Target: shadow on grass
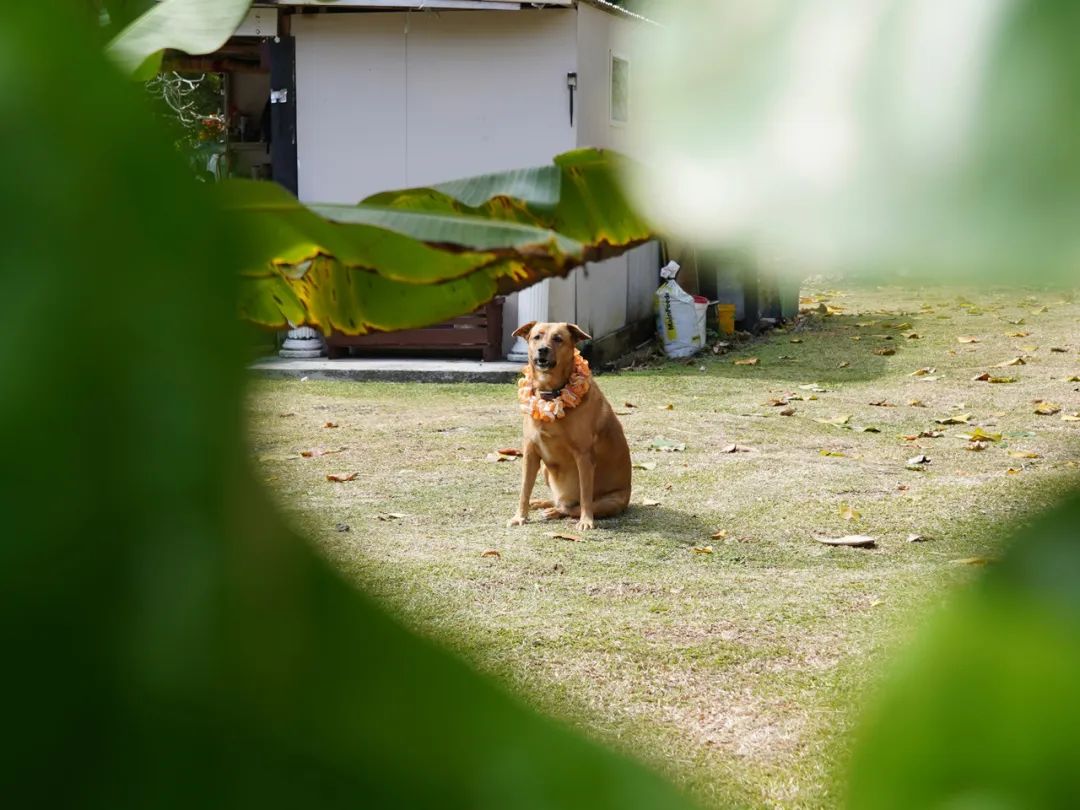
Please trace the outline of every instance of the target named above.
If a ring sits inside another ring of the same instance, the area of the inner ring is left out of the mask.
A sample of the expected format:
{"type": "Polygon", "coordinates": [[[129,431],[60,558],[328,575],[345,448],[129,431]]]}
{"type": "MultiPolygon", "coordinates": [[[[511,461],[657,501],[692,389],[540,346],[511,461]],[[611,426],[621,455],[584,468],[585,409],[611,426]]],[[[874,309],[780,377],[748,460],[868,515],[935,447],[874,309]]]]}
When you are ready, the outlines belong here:
{"type": "MultiPolygon", "coordinates": [[[[743,380],[768,380],[795,384],[856,382],[876,379],[888,375],[895,363],[911,364],[904,355],[921,355],[922,341],[906,339],[903,334],[910,331],[919,332],[921,319],[924,329],[928,320],[913,313],[886,316],[879,314],[856,314],[806,318],[797,332],[781,328],[736,345],[726,354],[714,355],[708,350],[686,361],[668,361],[647,368],[650,372],[672,377],[701,376],[743,380]],[[757,365],[736,365],[735,361],[757,358],[757,365]],[[859,327],[855,324],[874,324],[859,327]]],[[[636,373],[631,370],[618,372],[627,376],[636,373]]]]}
{"type": "Polygon", "coordinates": [[[686,546],[694,546],[706,544],[709,536],[714,529],[700,515],[682,510],[661,505],[648,506],[632,503],[624,513],[616,518],[598,521],[597,527],[617,531],[620,535],[649,534],[661,535],[670,540],[686,546]]]}

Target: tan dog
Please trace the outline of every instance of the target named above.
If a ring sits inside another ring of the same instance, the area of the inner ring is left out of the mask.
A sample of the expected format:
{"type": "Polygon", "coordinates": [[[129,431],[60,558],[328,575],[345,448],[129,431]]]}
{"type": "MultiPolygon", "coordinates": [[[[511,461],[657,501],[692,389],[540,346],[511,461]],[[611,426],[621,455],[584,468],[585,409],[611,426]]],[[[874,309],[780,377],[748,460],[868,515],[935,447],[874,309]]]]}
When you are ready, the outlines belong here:
{"type": "Polygon", "coordinates": [[[576,351],[576,343],[590,337],[575,324],[531,322],[522,326],[512,334],[527,339],[529,363],[518,390],[525,414],[523,436],[523,477],[517,514],[507,523],[512,527],[526,522],[530,506],[544,509],[544,518],[578,517],[577,529],[593,529],[595,519],[618,515],[629,505],[631,490],[631,457],[621,424],[576,351]],[[554,500],[529,502],[541,460],[544,464],[545,479],[552,492],[554,500]]]}

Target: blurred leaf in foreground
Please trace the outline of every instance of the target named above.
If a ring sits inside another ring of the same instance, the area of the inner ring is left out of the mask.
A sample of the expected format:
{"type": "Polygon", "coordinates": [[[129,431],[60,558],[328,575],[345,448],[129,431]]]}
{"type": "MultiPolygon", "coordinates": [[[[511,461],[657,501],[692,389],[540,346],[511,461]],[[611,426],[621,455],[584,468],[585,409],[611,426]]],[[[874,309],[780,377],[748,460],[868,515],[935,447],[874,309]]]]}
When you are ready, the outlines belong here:
{"type": "Polygon", "coordinates": [[[1080,127],[1080,5],[1072,0],[966,0],[962,2],[794,0],[760,3],[710,0],[673,5],[666,28],[644,34],[658,45],[634,66],[640,85],[638,108],[650,111],[640,122],[637,150],[650,158],[637,177],[636,198],[661,229],[709,244],[741,245],[783,268],[826,271],[902,269],[1066,281],[1076,279],[1080,232],[1075,223],[1080,204],[1080,154],[1073,135],[1080,127]]]}
{"type": "Polygon", "coordinates": [[[34,339],[0,343],[6,393],[0,400],[5,452],[18,463],[0,491],[6,530],[0,549],[0,681],[5,729],[0,749],[0,783],[8,805],[97,808],[204,807],[672,808],[686,806],[674,790],[645,770],[539,717],[429,641],[405,630],[334,571],[320,555],[288,530],[251,478],[242,417],[244,335],[235,316],[238,256],[226,220],[166,145],[165,134],[145,112],[136,86],[122,82],[58,0],[40,0],[7,7],[0,33],[0,81],[6,101],[0,147],[14,159],[0,188],[0,212],[6,227],[0,248],[8,333],[34,339]],[[63,459],[64,487],[56,487],[57,459],[63,459]]]}
{"type": "MultiPolygon", "coordinates": [[[[930,630],[911,649],[893,659],[890,682],[861,730],[850,772],[850,808],[1042,808],[1074,806],[1080,765],[1080,690],[1080,551],[1076,531],[1080,523],[1080,498],[1074,498],[1013,537],[1010,551],[998,565],[987,568],[984,578],[934,621],[930,630]]],[[[957,562],[986,563],[982,557],[957,562]]]]}

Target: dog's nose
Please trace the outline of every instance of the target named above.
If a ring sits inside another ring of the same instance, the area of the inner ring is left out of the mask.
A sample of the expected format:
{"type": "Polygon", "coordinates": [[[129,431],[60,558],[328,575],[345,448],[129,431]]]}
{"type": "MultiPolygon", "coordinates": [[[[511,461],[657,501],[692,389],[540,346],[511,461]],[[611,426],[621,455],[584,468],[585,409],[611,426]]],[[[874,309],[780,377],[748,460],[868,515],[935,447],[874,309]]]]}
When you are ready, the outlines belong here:
{"type": "Polygon", "coordinates": [[[545,346],[540,346],[537,351],[538,357],[542,358],[546,358],[550,353],[550,348],[545,346]]]}

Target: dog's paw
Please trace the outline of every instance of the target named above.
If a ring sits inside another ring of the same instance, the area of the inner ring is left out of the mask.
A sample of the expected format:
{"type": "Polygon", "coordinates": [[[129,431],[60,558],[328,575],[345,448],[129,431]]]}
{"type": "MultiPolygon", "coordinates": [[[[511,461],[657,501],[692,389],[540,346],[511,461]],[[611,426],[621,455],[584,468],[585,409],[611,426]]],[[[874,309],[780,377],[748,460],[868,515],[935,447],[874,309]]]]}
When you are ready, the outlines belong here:
{"type": "Polygon", "coordinates": [[[507,527],[511,527],[523,525],[527,522],[527,517],[519,515],[516,515],[507,522],[507,527]]]}
{"type": "Polygon", "coordinates": [[[582,531],[591,530],[595,528],[593,519],[583,517],[575,524],[575,528],[582,531]]]}
{"type": "Polygon", "coordinates": [[[546,521],[555,520],[566,516],[564,512],[557,507],[552,506],[541,510],[540,514],[542,519],[546,521]]]}

